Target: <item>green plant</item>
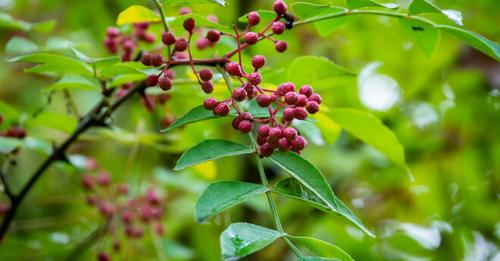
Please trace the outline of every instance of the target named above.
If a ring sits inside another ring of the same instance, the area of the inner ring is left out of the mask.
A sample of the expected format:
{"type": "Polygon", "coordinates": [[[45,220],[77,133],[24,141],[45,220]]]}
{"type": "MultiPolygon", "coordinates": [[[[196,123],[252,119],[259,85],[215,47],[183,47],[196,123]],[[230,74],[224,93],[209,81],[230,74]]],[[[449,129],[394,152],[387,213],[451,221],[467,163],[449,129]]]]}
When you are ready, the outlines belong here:
{"type": "MultiPolygon", "coordinates": [[[[203,106],[196,107],[165,129],[166,133],[190,123],[227,116],[234,117],[233,127],[243,133],[249,133],[250,146],[223,140],[207,140],[185,152],[174,169],[179,170],[207,161],[235,155],[253,155],[262,181],[262,185],[231,181],[222,181],[210,185],[200,198],[196,207],[196,220],[201,222],[247,199],[262,194],[266,195],[276,226],[275,230],[245,223],[236,223],[228,227],[221,237],[222,255],[229,259],[242,257],[257,251],[281,237],[300,260],[329,260],[303,256],[297,245],[303,245],[319,255],[324,251],[329,253],[324,258],[350,260],[349,255],[334,246],[316,239],[288,235],[283,229],[273,197],[273,193],[300,200],[327,212],[340,214],[371,235],[361,222],[334,194],[330,186],[317,168],[296,153],[304,149],[307,143],[292,126],[293,119],[304,120],[311,114],[318,113],[322,98],[309,87],[306,80],[316,80],[332,74],[352,75],[352,73],[323,58],[305,57],[294,65],[299,73],[295,76],[305,83],[297,93],[295,84],[285,82],[275,90],[267,90],[258,86],[264,80],[258,70],[264,67],[266,58],[256,55],[251,61],[253,72],[247,73],[250,62],[242,60],[242,50],[263,40],[273,40],[277,52],[285,52],[288,47],[287,42],[271,38],[301,25],[314,23],[320,34],[328,34],[342,19],[362,15],[377,15],[393,17],[400,20],[426,54],[431,55],[438,44],[441,30],[454,35],[483,52],[499,60],[499,45],[473,33],[453,26],[436,24],[417,14],[429,12],[447,14],[428,1],[413,1],[410,5],[408,14],[385,10],[397,8],[393,5],[378,3],[374,1],[347,1],[348,8],[306,3],[295,3],[291,8],[298,19],[288,12],[284,2],[278,0],[274,6],[276,16],[261,32],[248,32],[249,26],[242,32],[235,27],[228,28],[197,16],[165,19],[160,2],[156,2],[162,18],[144,7],[134,6],[122,13],[118,21],[119,25],[134,24],[132,35],[121,35],[119,28],[108,29],[105,45],[112,54],[123,50],[120,59],[113,58],[92,59],[74,49],[74,58],[57,54],[37,53],[16,57],[11,60],[44,64],[33,71],[40,73],[54,73],[59,77],[74,73],[80,77],[76,82],[89,81],[93,84],[97,81],[103,95],[103,100],[81,120],[76,130],[62,145],[55,149],[47,160],[36,172],[17,195],[10,191],[2,173],[5,188],[11,201],[10,209],[6,213],[0,233],[3,237],[19,206],[36,181],[53,162],[65,159],[65,151],[83,133],[92,127],[109,126],[109,116],[127,100],[139,94],[148,110],[155,106],[145,92],[148,87],[159,86],[164,92],[176,87],[175,76],[170,69],[179,66],[189,66],[205,94],[214,92],[214,81],[213,72],[205,67],[213,67],[228,87],[230,98],[220,101],[210,98],[206,99],[203,106]],[[200,49],[215,45],[223,37],[235,38],[237,48],[218,58],[193,59],[191,51],[196,24],[216,28],[207,32],[205,42],[202,37],[196,45],[200,49]],[[156,38],[146,32],[150,23],[162,23],[165,31],[161,38],[167,49],[166,56],[155,53],[136,52],[140,40],[151,44],[156,38]],[[271,187],[264,171],[262,157],[269,157],[272,162],[290,174],[291,178],[286,179],[271,187]],[[171,26],[185,29],[189,36],[184,38],[171,34],[171,26]],[[320,64],[320,69],[302,78],[300,72],[304,68],[320,64]],[[134,59],[145,65],[121,63],[134,59]],[[261,124],[257,130],[257,138],[252,133],[256,123],[261,124]],[[119,86],[118,99],[113,95],[119,86]],[[237,55],[238,63],[230,60],[237,55]],[[236,88],[235,83],[242,86],[236,88]]],[[[392,133],[375,116],[351,109],[334,109],[325,113],[356,136],[383,152],[400,167],[407,170],[402,147],[392,133]]],[[[270,13],[264,12],[247,14],[248,24],[254,27],[260,23],[260,17],[270,13]]],[[[6,138],[3,143],[9,153],[20,145],[15,141],[6,138]]],[[[21,138],[25,135],[9,135],[21,138]]]]}

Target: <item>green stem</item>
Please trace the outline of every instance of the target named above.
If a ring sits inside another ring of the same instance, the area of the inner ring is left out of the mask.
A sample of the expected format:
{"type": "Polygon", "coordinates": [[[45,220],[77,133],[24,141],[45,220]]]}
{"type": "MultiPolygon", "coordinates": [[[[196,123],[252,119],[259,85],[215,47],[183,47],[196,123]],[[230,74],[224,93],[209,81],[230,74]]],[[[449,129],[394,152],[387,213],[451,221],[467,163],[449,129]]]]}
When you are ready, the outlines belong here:
{"type": "MultiPolygon", "coordinates": [[[[156,6],[159,11],[161,16],[162,22],[165,32],[169,32],[169,28],[167,23],[165,13],[162,4],[158,1],[160,0],[154,0],[154,2],[156,6]]],[[[171,50],[170,46],[167,45],[168,56],[169,55],[171,54],[171,50]]]]}
{"type": "MultiPolygon", "coordinates": [[[[250,132],[248,135],[250,139],[252,144],[252,148],[256,151],[254,154],[262,184],[266,187],[270,189],[270,185],[266,176],[262,161],[257,153],[258,144],[251,132],[250,132]]],[[[272,193],[269,189],[266,193],[267,200],[269,205],[278,231],[285,235],[286,234],[283,228],[276,205],[272,197],[272,193]]],[[[222,74],[227,86],[230,93],[232,93],[233,89],[234,89],[228,74],[219,66],[217,66],[218,71],[222,74]]],[[[300,251],[287,237],[283,237],[284,241],[285,241],[292,251],[297,257],[301,257],[302,255],[300,251]]]]}

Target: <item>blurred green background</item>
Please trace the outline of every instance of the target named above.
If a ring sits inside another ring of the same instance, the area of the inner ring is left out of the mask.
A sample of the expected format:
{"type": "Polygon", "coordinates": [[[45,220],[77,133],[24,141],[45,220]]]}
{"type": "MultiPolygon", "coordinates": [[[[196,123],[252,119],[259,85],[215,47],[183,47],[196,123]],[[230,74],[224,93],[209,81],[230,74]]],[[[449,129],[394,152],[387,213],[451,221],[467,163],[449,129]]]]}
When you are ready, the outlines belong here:
{"type": "MultiPolygon", "coordinates": [[[[283,72],[293,58],[303,55],[324,56],[360,74],[367,82],[332,83],[332,87],[319,90],[328,108],[351,107],[372,111],[394,131],[406,150],[407,161],[415,181],[375,150],[344,132],[334,138],[319,134],[313,129],[309,135],[312,145],[303,154],[322,170],[336,193],[378,237],[373,240],[342,218],[324,214],[301,203],[277,197],[279,211],[286,231],[291,234],[313,236],[337,244],[358,260],[500,260],[500,82],[500,64],[444,33],[438,49],[431,58],[427,58],[397,21],[384,17],[359,17],[323,39],[310,24],[286,34],[291,47],[285,55],[277,55],[269,42],[248,50],[248,54],[267,54],[274,83],[278,83],[283,72]]],[[[197,123],[167,135],[158,133],[158,121],[165,114],[178,117],[202,102],[205,96],[195,87],[188,84],[173,92],[172,98],[151,116],[136,99],[119,110],[113,119],[117,128],[90,131],[70,151],[70,155],[93,157],[118,180],[131,184],[134,194],[152,185],[162,189],[168,200],[164,221],[167,234],[158,240],[145,239],[127,244],[130,252],[113,254],[115,260],[155,260],[162,255],[171,260],[220,260],[218,236],[232,222],[245,221],[273,228],[273,223],[266,201],[262,198],[232,209],[205,224],[194,224],[193,210],[197,197],[212,180],[225,179],[259,182],[258,174],[249,157],[236,157],[198,166],[183,172],[170,171],[183,150],[207,138],[224,138],[248,143],[245,137],[230,129],[230,119],[197,123]]],[[[30,22],[57,19],[56,29],[49,35],[0,30],[0,101],[22,112],[21,122],[28,122],[33,113],[41,108],[48,114],[65,112],[64,96],[57,92],[48,106],[45,88],[54,81],[49,78],[23,72],[25,66],[6,62],[5,44],[14,36],[22,36],[48,48],[71,42],[83,52],[94,57],[107,56],[102,44],[106,28],[114,23],[119,12],[133,4],[142,4],[153,8],[151,1],[129,0],[0,0],[0,11],[30,22]]],[[[85,194],[79,183],[80,172],[59,162],[40,180],[21,207],[6,240],[0,246],[0,260],[59,260],[68,254],[103,221],[97,212],[85,204],[85,194]]],[[[436,0],[436,4],[445,9],[457,9],[463,12],[464,28],[500,42],[499,0],[436,0]]],[[[64,130],[27,123],[28,133],[38,149],[23,149],[16,157],[17,165],[9,170],[9,180],[15,189],[21,186],[46,156],[40,149],[50,147],[51,141],[60,142],[68,135],[64,130]]],[[[203,15],[216,14],[222,24],[232,24],[240,16],[252,10],[269,9],[271,1],[245,1],[229,1],[228,6],[202,5],[193,7],[194,11],[203,15]]],[[[293,260],[285,244],[279,241],[244,260],[293,260]]],[[[73,91],[79,112],[84,113],[99,101],[99,91],[73,91]]],[[[81,255],[83,260],[93,260],[100,249],[109,249],[113,238],[105,236],[81,255]]],[[[266,169],[273,183],[285,175],[269,163],[266,169]]],[[[51,126],[65,120],[63,116],[53,116],[51,126]]],[[[176,7],[166,9],[171,16],[179,12],[176,7]]],[[[225,97],[225,89],[216,94],[225,97]]],[[[409,1],[400,0],[402,7],[409,1]]]]}

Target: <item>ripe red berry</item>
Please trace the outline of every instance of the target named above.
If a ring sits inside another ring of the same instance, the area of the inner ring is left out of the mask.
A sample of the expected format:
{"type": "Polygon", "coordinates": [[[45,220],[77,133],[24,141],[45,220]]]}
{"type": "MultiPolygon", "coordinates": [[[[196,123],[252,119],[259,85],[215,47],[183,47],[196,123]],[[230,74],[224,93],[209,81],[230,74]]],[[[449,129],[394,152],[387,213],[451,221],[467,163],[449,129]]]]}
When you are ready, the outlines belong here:
{"type": "Polygon", "coordinates": [[[289,82],[287,83],[283,83],[278,86],[277,90],[277,94],[280,96],[284,96],[288,93],[291,92],[295,92],[295,85],[293,83],[289,82]]]}
{"type": "Polygon", "coordinates": [[[159,79],[159,84],[160,88],[164,91],[167,91],[171,89],[172,87],[172,82],[170,78],[166,77],[163,77],[159,79]]]}
{"type": "Polygon", "coordinates": [[[151,66],[152,54],[148,53],[144,53],[141,58],[141,63],[146,66],[151,66]]]}
{"type": "Polygon", "coordinates": [[[303,150],[306,146],[307,148],[307,142],[303,137],[299,136],[298,136],[291,142],[292,148],[295,152],[299,152],[303,150]]]}
{"type": "Polygon", "coordinates": [[[288,107],[283,110],[283,118],[284,120],[289,122],[293,120],[295,117],[295,112],[294,108],[288,107]]]}
{"type": "Polygon", "coordinates": [[[230,110],[230,108],[228,104],[224,103],[220,103],[215,107],[214,112],[214,114],[220,116],[227,116],[229,114],[230,110]]]}
{"type": "Polygon", "coordinates": [[[203,50],[210,46],[212,43],[208,40],[204,38],[199,38],[196,42],[196,48],[200,50],[203,50]]]}
{"type": "Polygon", "coordinates": [[[232,94],[232,98],[237,101],[240,102],[244,100],[247,96],[247,93],[243,87],[242,87],[235,89],[232,94]]]}
{"type": "Polygon", "coordinates": [[[159,54],[153,54],[151,58],[151,65],[155,67],[158,67],[162,65],[164,61],[163,57],[159,54]]]}
{"type": "Polygon", "coordinates": [[[259,154],[263,157],[269,157],[273,154],[274,150],[267,142],[259,147],[259,154]]]}
{"type": "Polygon", "coordinates": [[[188,42],[187,40],[183,38],[180,38],[176,40],[175,45],[175,49],[177,52],[181,52],[185,51],[188,47],[188,42]]]}
{"type": "Polygon", "coordinates": [[[99,206],[99,211],[103,216],[108,217],[112,216],[116,211],[116,207],[113,203],[105,201],[106,202],[102,202],[99,206]]]}
{"type": "Polygon", "coordinates": [[[258,41],[259,37],[257,33],[253,32],[249,32],[245,34],[244,38],[247,44],[252,45],[256,44],[258,41]]]}
{"type": "Polygon", "coordinates": [[[281,0],[276,0],[278,1],[275,1],[273,8],[275,12],[279,15],[284,15],[286,13],[287,9],[287,5],[281,0]]]}
{"type": "Polygon", "coordinates": [[[306,96],[302,94],[299,94],[297,97],[297,102],[295,104],[296,107],[302,107],[306,106],[306,104],[308,100],[306,96]]]}
{"type": "Polygon", "coordinates": [[[123,43],[123,49],[127,52],[133,52],[136,46],[135,42],[131,40],[128,40],[123,43]]]}
{"type": "Polygon", "coordinates": [[[129,187],[125,184],[120,184],[117,189],[118,194],[123,195],[128,195],[129,191],[129,187]]]}
{"type": "Polygon", "coordinates": [[[286,128],[283,130],[283,134],[285,138],[289,141],[293,141],[297,136],[298,134],[296,129],[292,128],[286,128]]]}
{"type": "Polygon", "coordinates": [[[4,119],[2,115],[0,113],[0,125],[3,123],[4,119]]]}
{"type": "Polygon", "coordinates": [[[320,109],[320,105],[315,101],[308,101],[306,105],[306,109],[309,113],[313,114],[317,113],[320,109]]]}
{"type": "Polygon", "coordinates": [[[252,72],[248,77],[248,79],[251,84],[256,86],[260,84],[262,80],[261,75],[257,72],[252,72]]]}
{"type": "Polygon", "coordinates": [[[192,18],[188,18],[184,20],[183,25],[184,29],[191,34],[192,34],[195,27],[195,20],[192,18]]]}
{"type": "Polygon", "coordinates": [[[299,120],[303,120],[307,118],[308,114],[307,112],[304,108],[300,107],[296,107],[294,110],[294,117],[299,120]]]}
{"type": "Polygon", "coordinates": [[[261,19],[259,13],[255,12],[250,12],[247,17],[249,26],[254,26],[259,24],[261,19]]]}
{"type": "Polygon", "coordinates": [[[247,120],[244,120],[240,122],[238,128],[242,133],[247,133],[251,132],[253,128],[253,124],[252,122],[247,120]]]}
{"type": "Polygon", "coordinates": [[[200,78],[204,81],[209,81],[213,78],[213,74],[211,70],[209,69],[205,69],[201,70],[199,74],[200,78]]]}
{"type": "Polygon", "coordinates": [[[156,36],[153,34],[146,34],[143,39],[145,42],[150,43],[150,44],[155,42],[156,40],[156,36]]]}
{"type": "Polygon", "coordinates": [[[152,87],[157,85],[159,80],[159,77],[156,75],[149,75],[146,80],[145,83],[147,87],[152,87]]]}
{"type": "Polygon", "coordinates": [[[268,107],[271,103],[272,101],[270,96],[265,94],[261,94],[257,96],[256,100],[259,106],[262,107],[268,107]]]}
{"type": "Polygon", "coordinates": [[[263,144],[267,143],[268,139],[268,137],[266,136],[258,136],[257,138],[257,142],[259,145],[263,145],[263,144]]]}
{"type": "Polygon", "coordinates": [[[188,7],[182,7],[181,9],[180,7],[179,13],[180,15],[184,15],[191,14],[192,12],[192,10],[188,7]]]}
{"type": "Polygon", "coordinates": [[[208,98],[204,101],[204,105],[205,109],[210,110],[216,109],[215,108],[219,103],[216,99],[212,98],[208,98]]]}
{"type": "Polygon", "coordinates": [[[111,38],[115,38],[115,37],[119,36],[120,32],[118,28],[114,27],[108,27],[106,32],[107,36],[111,38]]]}
{"type": "Polygon", "coordinates": [[[93,176],[85,174],[81,178],[81,183],[83,187],[87,190],[91,190],[94,186],[94,180],[93,176]]]}
{"type": "Polygon", "coordinates": [[[239,118],[240,117],[235,117],[237,118],[234,118],[232,122],[232,126],[234,130],[239,130],[239,125],[241,121],[239,118]]]}
{"type": "Polygon", "coordinates": [[[280,52],[281,53],[285,52],[287,50],[288,46],[287,42],[281,40],[279,41],[275,44],[275,47],[276,51],[280,52]]]}
{"type": "Polygon", "coordinates": [[[132,213],[128,211],[124,211],[122,214],[122,220],[125,224],[129,224],[132,223],[133,219],[133,215],[132,213]]]}
{"type": "Polygon", "coordinates": [[[278,142],[278,144],[279,150],[285,152],[285,151],[289,151],[291,146],[290,145],[287,139],[285,138],[281,138],[278,142]]]}
{"type": "Polygon", "coordinates": [[[220,39],[220,37],[221,33],[219,31],[215,30],[211,30],[209,31],[208,32],[206,37],[210,42],[214,43],[218,42],[220,39]]]}
{"type": "Polygon", "coordinates": [[[150,25],[149,22],[140,22],[142,23],[138,23],[134,24],[135,29],[140,30],[146,30],[148,29],[150,25]]]}
{"type": "Polygon", "coordinates": [[[311,86],[309,85],[304,85],[300,88],[299,93],[304,95],[308,98],[313,94],[313,90],[311,86]]]}
{"type": "Polygon", "coordinates": [[[214,88],[214,86],[212,82],[210,81],[203,81],[202,83],[201,81],[201,86],[203,91],[208,94],[213,92],[214,88]]]}
{"type": "Polygon", "coordinates": [[[176,72],[175,71],[171,69],[168,69],[164,71],[164,75],[169,78],[172,79],[174,79],[176,75],[176,72]]]}
{"type": "Polygon", "coordinates": [[[104,252],[100,252],[98,255],[98,261],[110,261],[110,257],[105,253],[104,252]]]}
{"type": "Polygon", "coordinates": [[[173,33],[169,32],[164,32],[162,35],[162,41],[165,45],[169,46],[174,44],[176,43],[176,39],[173,33]]]}
{"type": "Polygon", "coordinates": [[[103,186],[103,187],[108,186],[111,182],[111,175],[107,172],[103,172],[99,173],[96,179],[98,185],[103,186]]]}
{"type": "Polygon", "coordinates": [[[226,64],[225,69],[228,73],[234,76],[238,76],[241,77],[243,73],[242,72],[241,68],[239,64],[235,62],[231,62],[226,64]]]}
{"type": "Polygon", "coordinates": [[[270,129],[271,128],[267,125],[262,125],[258,128],[257,132],[259,136],[267,137],[269,133],[270,129]]]}
{"type": "Polygon", "coordinates": [[[285,29],[285,24],[283,22],[277,21],[272,24],[272,29],[273,33],[279,35],[283,33],[285,29]]]}
{"type": "Polygon", "coordinates": [[[277,127],[274,127],[270,129],[269,134],[269,140],[272,141],[278,141],[282,136],[282,131],[281,129],[277,127]]]}
{"type": "Polygon", "coordinates": [[[252,58],[252,63],[253,67],[257,70],[261,68],[265,65],[266,61],[266,58],[264,56],[260,55],[257,55],[252,58]]]}
{"type": "Polygon", "coordinates": [[[155,189],[151,188],[149,188],[146,192],[145,196],[147,201],[151,204],[153,205],[157,205],[160,203],[161,199],[160,195],[159,195],[155,189]]]}
{"type": "Polygon", "coordinates": [[[315,93],[313,94],[309,97],[309,101],[314,101],[318,103],[319,104],[323,103],[322,102],[322,97],[318,94],[315,93]]]}
{"type": "Polygon", "coordinates": [[[248,112],[241,112],[243,113],[239,114],[238,118],[241,120],[253,120],[254,118],[252,114],[248,112]]]}
{"type": "Polygon", "coordinates": [[[22,139],[26,137],[26,131],[24,128],[18,127],[12,127],[7,130],[6,135],[8,137],[20,139],[22,139]]]}
{"type": "Polygon", "coordinates": [[[294,92],[288,92],[287,94],[286,92],[285,98],[285,102],[290,105],[294,105],[298,100],[297,94],[294,92]]]}

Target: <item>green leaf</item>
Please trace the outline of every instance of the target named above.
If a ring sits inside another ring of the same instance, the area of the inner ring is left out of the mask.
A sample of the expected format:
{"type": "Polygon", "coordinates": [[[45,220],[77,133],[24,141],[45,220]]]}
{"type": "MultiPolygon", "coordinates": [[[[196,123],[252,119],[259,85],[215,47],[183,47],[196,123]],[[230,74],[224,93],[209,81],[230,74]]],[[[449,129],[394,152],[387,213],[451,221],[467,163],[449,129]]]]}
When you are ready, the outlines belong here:
{"type": "Polygon", "coordinates": [[[146,22],[161,22],[161,17],[153,11],[143,6],[139,5],[133,5],[128,8],[120,13],[116,22],[119,27],[126,24],[130,24],[146,22]]]}
{"type": "MultiPolygon", "coordinates": [[[[320,17],[337,14],[346,13],[348,10],[342,7],[337,6],[321,5],[317,5],[305,2],[292,3],[291,7],[293,11],[297,16],[303,20],[308,19],[312,19],[316,17],[320,17]]],[[[335,31],[339,27],[354,18],[351,16],[344,16],[342,17],[337,17],[334,19],[330,19],[322,20],[314,22],[316,28],[320,35],[320,36],[324,37],[328,36],[335,31]]]]}
{"type": "Polygon", "coordinates": [[[10,54],[14,54],[16,55],[37,52],[39,49],[38,45],[32,41],[22,37],[14,36],[7,42],[6,47],[6,53],[10,54]]]}
{"type": "Polygon", "coordinates": [[[298,258],[297,261],[341,261],[343,260],[332,258],[315,257],[311,256],[303,256],[298,258]]]}
{"type": "Polygon", "coordinates": [[[123,75],[120,75],[114,78],[113,79],[108,85],[110,87],[114,87],[122,85],[126,83],[143,81],[144,80],[147,78],[147,75],[143,74],[127,74],[123,75]]]}
{"type": "Polygon", "coordinates": [[[11,138],[5,137],[1,137],[0,135],[0,153],[5,154],[9,153],[13,151],[19,147],[23,144],[22,140],[18,139],[11,138]]]}
{"type": "Polygon", "coordinates": [[[49,33],[53,31],[56,25],[56,21],[52,19],[51,20],[43,21],[32,25],[32,29],[40,33],[49,33]]]}
{"type": "Polygon", "coordinates": [[[234,260],[248,255],[258,251],[267,246],[277,239],[283,236],[283,234],[277,231],[247,223],[233,223],[221,235],[220,240],[222,252],[222,257],[226,260],[234,260]]]}
{"type": "Polygon", "coordinates": [[[210,184],[197,201],[195,209],[195,218],[197,223],[202,222],[213,216],[218,214],[225,210],[243,202],[248,199],[264,193],[269,189],[266,187],[258,184],[228,181],[222,181],[210,184]]]}
{"type": "Polygon", "coordinates": [[[329,60],[327,58],[314,56],[302,56],[293,60],[289,67],[288,72],[288,79],[292,82],[299,86],[304,84],[308,84],[314,87],[318,84],[322,84],[324,82],[330,82],[334,81],[338,78],[347,77],[354,77],[355,73],[349,71],[329,60]]]}
{"type": "Polygon", "coordinates": [[[335,196],[332,192],[328,203],[324,200],[316,193],[304,185],[304,186],[297,180],[293,178],[288,178],[278,182],[272,190],[272,192],[280,194],[291,198],[300,200],[305,202],[311,206],[315,208],[319,209],[327,213],[336,213],[343,216],[356,225],[370,236],[374,237],[373,233],[366,228],[363,224],[343,202],[335,196]]]}
{"type": "Polygon", "coordinates": [[[454,22],[458,25],[461,26],[463,25],[462,20],[462,16],[460,12],[455,10],[442,10],[435,5],[433,3],[426,0],[414,0],[410,3],[409,8],[409,13],[410,15],[414,15],[422,13],[439,13],[444,15],[454,22]]]}
{"type": "Polygon", "coordinates": [[[440,29],[444,31],[457,37],[471,46],[482,52],[499,61],[500,59],[500,44],[495,42],[488,39],[483,36],[473,32],[459,28],[451,26],[443,25],[436,25],[436,28],[440,29]]]}
{"type": "Polygon", "coordinates": [[[27,31],[31,30],[31,24],[27,22],[21,20],[17,20],[8,14],[4,13],[0,13],[0,29],[9,29],[16,30],[27,31]]]}
{"type": "Polygon", "coordinates": [[[20,117],[20,113],[14,108],[4,102],[0,100],[0,111],[5,120],[8,119],[16,119],[16,120],[20,117]]]}
{"type": "Polygon", "coordinates": [[[29,69],[26,71],[44,74],[57,75],[62,75],[67,73],[74,74],[79,74],[87,76],[92,77],[92,69],[86,64],[78,60],[72,58],[57,54],[45,53],[34,53],[16,57],[9,60],[11,62],[22,62],[42,64],[29,69]]]}
{"type": "Polygon", "coordinates": [[[66,114],[58,112],[50,111],[46,111],[37,115],[37,117],[31,119],[28,123],[31,127],[36,127],[41,126],[61,131],[69,134],[75,130],[77,126],[78,122],[76,118],[66,114]]]}
{"type": "Polygon", "coordinates": [[[329,113],[333,120],[340,124],[346,130],[361,140],[383,153],[390,160],[402,168],[408,170],[405,160],[404,148],[403,147],[394,133],[380,121],[381,120],[369,113],[353,109],[337,109],[329,113]]]}
{"type": "Polygon", "coordinates": [[[47,91],[70,89],[94,90],[96,90],[100,89],[100,85],[99,81],[93,78],[89,78],[84,76],[78,75],[68,75],[64,76],[58,81],[54,84],[47,88],[46,91],[47,91]]]}
{"type": "Polygon", "coordinates": [[[317,239],[309,237],[292,236],[288,236],[292,241],[297,243],[305,247],[312,252],[322,257],[330,258],[334,258],[334,260],[347,261],[354,261],[354,259],[347,253],[339,247],[324,241],[317,239]]]}
{"type": "MultiPolygon", "coordinates": [[[[177,128],[193,123],[206,120],[217,118],[222,118],[214,115],[212,111],[205,109],[204,106],[199,106],[192,109],[187,113],[183,116],[175,121],[172,125],[171,125],[166,129],[160,131],[165,132],[169,132],[177,128]]],[[[229,114],[233,116],[237,114],[236,113],[233,109],[229,114]]]]}
{"type": "Polygon", "coordinates": [[[429,23],[418,20],[401,18],[403,19],[398,19],[406,30],[417,43],[427,56],[430,58],[437,48],[439,44],[441,34],[439,30],[433,27],[435,26],[429,23]]]}
{"type": "Polygon", "coordinates": [[[165,0],[165,5],[186,5],[205,4],[213,4],[213,3],[217,4],[221,6],[225,6],[226,5],[226,1],[224,0],[165,0]]]}
{"type": "Polygon", "coordinates": [[[224,157],[240,155],[253,153],[255,151],[253,149],[243,145],[229,141],[223,140],[207,140],[202,142],[187,150],[181,157],[178,161],[174,169],[175,170],[181,170],[191,166],[212,160],[219,159],[224,157]]]}
{"type": "Polygon", "coordinates": [[[351,8],[355,8],[374,7],[379,7],[391,9],[398,9],[399,7],[399,5],[395,3],[381,3],[371,0],[346,0],[347,5],[351,8]]]}
{"type": "Polygon", "coordinates": [[[321,132],[323,137],[326,141],[327,143],[332,144],[336,142],[339,137],[341,133],[342,127],[337,123],[330,118],[326,113],[322,112],[319,112],[315,114],[310,116],[311,118],[315,120],[314,124],[319,128],[321,132]]]}

